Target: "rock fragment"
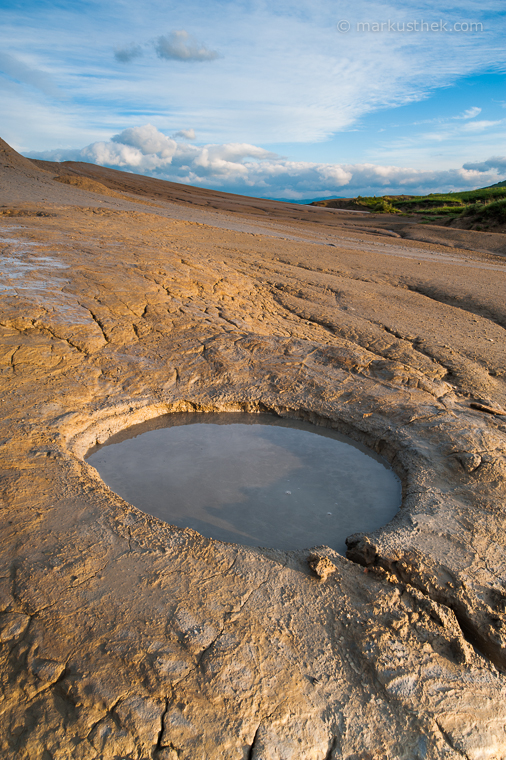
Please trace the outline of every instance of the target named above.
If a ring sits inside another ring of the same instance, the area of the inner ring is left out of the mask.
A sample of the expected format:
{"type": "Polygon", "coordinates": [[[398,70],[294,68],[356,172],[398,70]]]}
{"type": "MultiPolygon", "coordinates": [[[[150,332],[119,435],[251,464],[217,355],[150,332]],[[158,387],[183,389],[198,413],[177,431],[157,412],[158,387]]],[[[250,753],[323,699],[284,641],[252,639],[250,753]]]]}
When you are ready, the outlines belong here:
{"type": "Polygon", "coordinates": [[[313,572],[320,580],[325,581],[331,574],[335,572],[336,568],[329,558],[325,556],[317,554],[311,554],[308,559],[308,564],[313,572]]]}
{"type": "Polygon", "coordinates": [[[464,470],[468,473],[475,471],[480,465],[482,461],[480,454],[469,452],[464,452],[457,455],[457,458],[464,470]]]}

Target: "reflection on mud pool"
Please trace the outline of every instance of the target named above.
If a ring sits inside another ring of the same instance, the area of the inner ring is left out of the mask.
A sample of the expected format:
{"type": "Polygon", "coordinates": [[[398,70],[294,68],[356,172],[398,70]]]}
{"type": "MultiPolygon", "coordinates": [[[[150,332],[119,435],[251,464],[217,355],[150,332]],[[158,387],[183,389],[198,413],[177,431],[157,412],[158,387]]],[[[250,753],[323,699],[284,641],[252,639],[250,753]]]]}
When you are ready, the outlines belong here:
{"type": "Polygon", "coordinates": [[[327,428],[265,414],[227,413],[179,413],[164,416],[122,432],[87,454],[87,462],[95,468],[109,487],[127,501],[145,512],[181,528],[190,527],[205,536],[224,541],[289,550],[325,544],[342,553],[346,551],[345,538],[352,533],[377,529],[391,520],[400,507],[402,486],[387,462],[365,447],[327,428]]]}

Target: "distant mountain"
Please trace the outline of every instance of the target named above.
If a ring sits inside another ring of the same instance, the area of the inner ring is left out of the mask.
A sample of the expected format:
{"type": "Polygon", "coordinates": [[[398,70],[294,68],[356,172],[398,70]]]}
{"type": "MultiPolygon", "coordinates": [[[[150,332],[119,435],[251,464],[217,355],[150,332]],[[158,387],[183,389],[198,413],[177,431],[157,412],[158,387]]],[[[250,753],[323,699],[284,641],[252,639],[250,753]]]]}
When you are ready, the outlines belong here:
{"type": "Polygon", "coordinates": [[[310,205],[310,204],[318,201],[327,200],[332,197],[332,199],[339,198],[339,196],[329,196],[327,196],[308,199],[303,199],[297,200],[285,198],[268,198],[268,200],[280,201],[280,202],[296,204],[301,205],[310,205]]]}

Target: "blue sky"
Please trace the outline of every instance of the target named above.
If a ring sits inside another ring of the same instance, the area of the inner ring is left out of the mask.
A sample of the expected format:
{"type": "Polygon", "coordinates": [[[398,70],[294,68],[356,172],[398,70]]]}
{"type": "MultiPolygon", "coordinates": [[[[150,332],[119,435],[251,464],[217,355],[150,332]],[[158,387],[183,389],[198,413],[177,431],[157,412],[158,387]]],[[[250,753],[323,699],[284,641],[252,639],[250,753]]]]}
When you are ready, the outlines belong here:
{"type": "Polygon", "coordinates": [[[63,160],[84,160],[191,184],[260,196],[294,198],[464,189],[486,185],[506,178],[506,11],[504,0],[446,2],[443,11],[434,0],[371,2],[367,0],[277,0],[159,1],[65,2],[0,0],[0,98],[0,136],[26,155],[63,160]]]}

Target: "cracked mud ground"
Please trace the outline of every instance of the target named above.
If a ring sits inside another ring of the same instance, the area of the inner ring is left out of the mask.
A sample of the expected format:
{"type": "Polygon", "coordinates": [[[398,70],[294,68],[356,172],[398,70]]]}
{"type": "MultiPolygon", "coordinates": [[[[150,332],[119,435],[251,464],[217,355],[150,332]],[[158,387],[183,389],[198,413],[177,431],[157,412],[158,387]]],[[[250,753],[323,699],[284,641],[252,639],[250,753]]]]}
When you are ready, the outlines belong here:
{"type": "Polygon", "coordinates": [[[505,334],[506,320],[506,261],[499,256],[371,234],[320,222],[261,219],[154,199],[119,197],[53,182],[53,175],[11,156],[0,201],[1,333],[1,422],[0,755],[11,760],[429,760],[435,758],[483,760],[506,758],[505,334]],[[82,457],[90,447],[129,425],[172,411],[261,410],[329,425],[360,440],[388,458],[403,481],[403,505],[395,520],[376,533],[349,538],[348,560],[326,547],[317,548],[337,569],[322,582],[307,563],[314,550],[285,552],[220,543],[148,517],[110,491],[82,457]]]}

